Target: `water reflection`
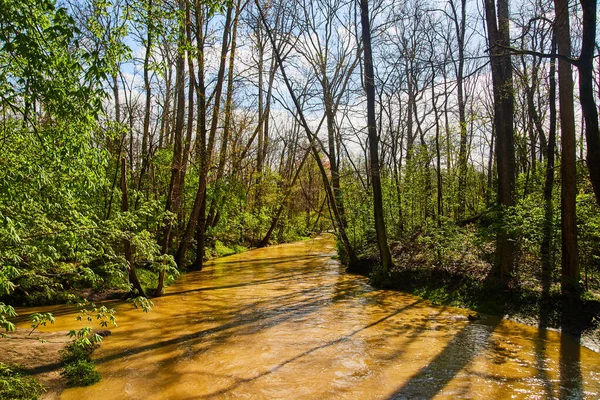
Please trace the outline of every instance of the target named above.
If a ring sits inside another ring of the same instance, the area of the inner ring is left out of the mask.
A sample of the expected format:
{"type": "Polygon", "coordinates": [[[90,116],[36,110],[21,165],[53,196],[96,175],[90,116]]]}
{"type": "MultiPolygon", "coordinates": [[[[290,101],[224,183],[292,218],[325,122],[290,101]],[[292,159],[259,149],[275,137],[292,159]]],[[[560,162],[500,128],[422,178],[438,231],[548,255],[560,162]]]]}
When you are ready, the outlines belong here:
{"type": "MultiPolygon", "coordinates": [[[[337,261],[331,259],[334,244],[329,238],[257,250],[209,263],[203,271],[188,274],[168,289],[166,296],[157,300],[155,308],[148,316],[119,304],[119,325],[94,356],[104,380],[90,388],[67,389],[62,398],[193,399],[221,398],[284,399],[451,398],[543,398],[563,396],[598,398],[600,391],[600,355],[561,340],[560,334],[497,319],[469,322],[464,310],[433,306],[426,301],[400,293],[371,289],[364,278],[345,274],[337,261]]],[[[68,329],[72,316],[67,313],[59,317],[59,329],[68,329]]]]}

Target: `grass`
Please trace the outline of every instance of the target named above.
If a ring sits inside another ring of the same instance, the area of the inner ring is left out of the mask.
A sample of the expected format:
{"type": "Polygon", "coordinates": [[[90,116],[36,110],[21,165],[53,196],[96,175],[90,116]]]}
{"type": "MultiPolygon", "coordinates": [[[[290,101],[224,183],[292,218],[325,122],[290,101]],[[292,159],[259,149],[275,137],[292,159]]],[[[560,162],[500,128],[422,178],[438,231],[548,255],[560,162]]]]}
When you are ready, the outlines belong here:
{"type": "Polygon", "coordinates": [[[231,247],[227,246],[222,242],[216,239],[214,249],[217,257],[222,257],[243,252],[247,251],[249,249],[241,245],[235,244],[231,245],[231,247]]]}

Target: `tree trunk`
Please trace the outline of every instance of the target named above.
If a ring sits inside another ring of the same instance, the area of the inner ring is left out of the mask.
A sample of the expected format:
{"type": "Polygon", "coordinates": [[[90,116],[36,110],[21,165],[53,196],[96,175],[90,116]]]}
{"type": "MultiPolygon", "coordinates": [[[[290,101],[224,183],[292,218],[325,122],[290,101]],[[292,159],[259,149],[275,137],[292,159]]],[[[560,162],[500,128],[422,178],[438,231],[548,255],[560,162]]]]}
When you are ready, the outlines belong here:
{"type": "MultiPolygon", "coordinates": [[[[561,158],[561,213],[562,251],[562,294],[570,295],[578,292],[579,272],[577,260],[576,211],[576,139],[573,100],[573,87],[572,68],[570,62],[559,58],[558,63],[561,140],[562,153],[561,158]]],[[[565,56],[569,56],[571,51],[570,22],[569,24],[568,0],[555,0],[555,26],[557,41],[558,53],[565,56]]]]}
{"type": "Polygon", "coordinates": [[[466,23],[466,0],[460,0],[461,7],[460,14],[460,18],[453,0],[450,3],[453,14],[453,20],[457,37],[458,55],[458,66],[456,70],[457,80],[457,97],[459,114],[460,136],[459,152],[458,197],[458,203],[457,218],[459,219],[464,217],[465,206],[466,202],[466,186],[468,166],[467,153],[467,131],[466,110],[464,90],[464,56],[466,23]]]}
{"type": "MultiPolygon", "coordinates": [[[[132,246],[129,238],[125,237],[123,240],[125,258],[128,265],[128,273],[129,283],[132,285],[131,292],[137,291],[137,295],[145,297],[145,293],[137,276],[134,265],[132,246]]],[[[121,180],[122,202],[122,211],[127,212],[129,208],[128,199],[128,194],[126,172],[126,158],[122,156],[121,163],[121,180]]]]}
{"type": "MultiPolygon", "coordinates": [[[[515,161],[514,138],[514,99],[511,56],[501,49],[508,47],[510,43],[509,30],[509,12],[507,0],[498,0],[497,7],[498,11],[496,19],[495,0],[485,0],[485,9],[491,60],[494,100],[494,122],[496,134],[496,162],[498,177],[498,195],[497,200],[503,220],[507,208],[513,205],[515,178],[515,161]]],[[[509,237],[504,220],[497,233],[496,258],[494,274],[504,283],[513,271],[514,265],[514,243],[509,237]]]]}
{"type": "MultiPolygon", "coordinates": [[[[206,205],[203,204],[207,186],[209,168],[211,162],[219,115],[222,89],[224,79],[228,47],[228,39],[231,27],[232,11],[232,6],[230,5],[227,10],[226,18],[222,41],[220,62],[215,90],[214,104],[208,143],[202,139],[200,144],[201,158],[201,166],[199,184],[191,214],[190,215],[186,229],[177,253],[177,261],[179,265],[183,265],[189,243],[196,229],[199,218],[205,221],[205,213],[206,205]]],[[[200,270],[202,267],[202,262],[204,250],[204,241],[197,243],[197,252],[196,261],[192,265],[194,269],[200,270]]],[[[203,240],[204,234],[198,236],[203,240]]]]}
{"type": "Polygon", "coordinates": [[[382,264],[382,271],[384,275],[388,275],[392,267],[392,260],[387,239],[383,208],[383,202],[380,178],[380,170],[378,149],[379,141],[376,126],[375,99],[374,72],[371,45],[371,37],[368,7],[368,0],[361,0],[360,4],[365,75],[365,88],[367,99],[367,116],[371,178],[374,201],[374,213],[375,225],[380,256],[382,264]]]}
{"type": "Polygon", "coordinates": [[[594,83],[593,76],[594,49],[596,37],[596,16],[597,0],[580,0],[583,13],[583,32],[581,53],[577,64],[579,71],[580,102],[585,123],[585,128],[587,147],[587,163],[590,175],[590,180],[592,184],[597,203],[600,205],[600,134],[598,120],[598,113],[593,90],[594,83]]]}
{"type": "MultiPolygon", "coordinates": [[[[546,173],[544,191],[545,215],[542,241],[540,250],[542,262],[542,285],[544,293],[549,293],[551,281],[551,255],[550,251],[553,235],[553,224],[554,216],[552,198],[554,184],[555,166],[556,125],[556,117],[557,113],[556,108],[556,60],[552,58],[550,62],[549,81],[549,122],[548,147],[546,151],[547,168],[546,173]]],[[[552,42],[552,53],[556,55],[556,39],[554,35],[552,42]]]]}
{"type": "Polygon", "coordinates": [[[153,16],[152,12],[153,4],[153,0],[148,0],[147,7],[147,17],[146,26],[147,32],[144,62],[144,76],[145,104],[143,127],[142,146],[142,154],[141,167],[138,179],[138,185],[137,189],[141,190],[143,179],[148,167],[149,155],[149,145],[150,125],[152,93],[150,81],[150,59],[153,43],[153,29],[152,24],[154,23],[152,20],[153,16]]]}
{"type": "MultiPolygon", "coordinates": [[[[236,6],[236,14],[233,22],[231,46],[229,57],[227,91],[224,111],[225,115],[219,159],[217,169],[216,181],[221,180],[224,175],[232,122],[234,82],[234,66],[237,43],[237,31],[241,2],[241,0],[238,0],[236,6]]],[[[210,221],[210,226],[214,227],[218,221],[218,206],[215,199],[212,199],[208,215],[208,221],[210,221]]]]}
{"type": "MultiPolygon", "coordinates": [[[[180,189],[179,187],[183,148],[183,134],[185,119],[185,58],[183,49],[185,45],[185,34],[184,23],[180,23],[179,33],[178,54],[176,64],[177,111],[175,124],[173,156],[169,189],[167,193],[167,198],[165,210],[166,212],[177,214],[180,196],[180,189]]],[[[162,255],[167,255],[169,251],[173,222],[170,217],[166,217],[164,223],[161,249],[162,255]]],[[[165,274],[165,270],[163,269],[159,272],[158,283],[155,294],[158,297],[162,296],[165,274]]],[[[185,0],[179,0],[178,5],[181,15],[185,14],[185,0]]]]}

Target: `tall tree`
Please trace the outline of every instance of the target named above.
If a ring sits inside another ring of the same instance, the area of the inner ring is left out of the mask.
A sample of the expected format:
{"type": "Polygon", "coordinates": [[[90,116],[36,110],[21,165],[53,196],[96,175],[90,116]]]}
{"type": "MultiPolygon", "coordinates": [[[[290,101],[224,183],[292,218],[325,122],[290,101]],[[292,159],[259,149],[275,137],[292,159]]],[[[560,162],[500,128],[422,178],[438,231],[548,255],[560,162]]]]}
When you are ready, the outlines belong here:
{"type": "Polygon", "coordinates": [[[594,82],[593,72],[594,64],[594,52],[596,45],[596,36],[597,0],[580,0],[583,14],[582,19],[583,25],[581,49],[580,57],[576,64],[579,71],[580,102],[585,124],[585,130],[587,145],[587,163],[590,175],[590,178],[598,204],[600,204],[600,133],[598,121],[598,112],[593,90],[594,82]]]}
{"type": "Polygon", "coordinates": [[[371,34],[369,14],[368,0],[361,0],[360,3],[362,34],[364,57],[365,91],[367,98],[367,122],[369,146],[371,182],[373,193],[373,207],[377,240],[382,266],[382,272],[387,275],[391,269],[393,264],[388,244],[384,216],[382,190],[381,188],[379,154],[379,137],[377,132],[375,102],[375,93],[373,61],[371,43],[371,34]]]}
{"type": "MultiPolygon", "coordinates": [[[[578,291],[579,279],[579,272],[577,256],[576,211],[576,138],[573,99],[573,83],[571,62],[561,56],[558,61],[559,93],[559,109],[561,132],[561,220],[562,246],[562,293],[571,294],[578,291]]],[[[555,25],[558,54],[569,58],[571,51],[571,43],[568,0],[554,0],[555,8],[555,25]]]]}
{"type": "MultiPolygon", "coordinates": [[[[505,49],[510,46],[509,23],[509,9],[508,0],[498,0],[496,14],[496,5],[495,0],[485,0],[485,10],[492,75],[494,100],[494,124],[496,136],[496,162],[498,178],[497,202],[501,209],[500,213],[505,214],[506,208],[513,205],[515,178],[514,121],[514,98],[511,56],[505,49]]],[[[509,238],[504,222],[497,233],[495,273],[501,280],[505,280],[512,272],[514,265],[514,242],[509,238]]]]}
{"type": "MultiPolygon", "coordinates": [[[[179,25],[178,38],[178,50],[176,62],[176,78],[175,89],[177,93],[177,111],[175,125],[173,155],[170,180],[165,208],[167,215],[165,218],[161,241],[161,251],[163,255],[168,255],[171,240],[171,236],[174,222],[170,214],[177,214],[179,208],[181,193],[180,184],[181,180],[180,176],[183,153],[183,133],[185,125],[185,53],[186,39],[185,24],[183,20],[179,25]]],[[[165,277],[165,269],[161,269],[159,273],[158,282],[155,294],[157,296],[162,296],[165,277]]],[[[186,0],[178,0],[178,7],[180,18],[185,18],[186,0]]]]}
{"type": "Polygon", "coordinates": [[[347,235],[345,226],[342,221],[327,174],[320,157],[316,144],[318,140],[315,133],[311,129],[305,118],[303,110],[293,89],[283,64],[283,60],[279,49],[276,44],[274,37],[266,21],[258,0],[254,0],[256,4],[269,39],[287,89],[297,111],[299,121],[305,131],[313,157],[317,164],[323,182],[323,186],[333,215],[332,217],[340,239],[347,254],[351,265],[355,265],[359,259],[347,235]]]}
{"type": "MultiPolygon", "coordinates": [[[[229,49],[229,36],[231,28],[233,5],[229,4],[226,13],[226,19],[222,38],[220,58],[218,73],[215,88],[214,102],[211,123],[208,138],[204,135],[199,141],[200,149],[201,164],[198,188],[191,213],[181,242],[177,254],[177,261],[179,265],[183,265],[187,251],[187,248],[196,229],[198,230],[198,240],[195,259],[192,265],[193,268],[198,270],[202,269],[204,253],[204,233],[206,226],[206,190],[208,182],[208,173],[212,161],[212,157],[219,117],[222,89],[225,73],[228,49],[229,49]]],[[[199,7],[196,7],[196,12],[199,13],[199,7]]],[[[199,68],[203,67],[199,64],[199,68]]]]}
{"type": "Polygon", "coordinates": [[[466,200],[466,185],[468,164],[467,163],[467,132],[466,109],[466,102],[464,88],[465,41],[466,25],[466,0],[460,0],[460,9],[457,9],[457,0],[449,0],[451,11],[452,20],[455,28],[458,57],[457,63],[455,63],[455,67],[458,109],[459,113],[460,138],[459,151],[458,194],[458,218],[462,218],[464,213],[466,200]]]}

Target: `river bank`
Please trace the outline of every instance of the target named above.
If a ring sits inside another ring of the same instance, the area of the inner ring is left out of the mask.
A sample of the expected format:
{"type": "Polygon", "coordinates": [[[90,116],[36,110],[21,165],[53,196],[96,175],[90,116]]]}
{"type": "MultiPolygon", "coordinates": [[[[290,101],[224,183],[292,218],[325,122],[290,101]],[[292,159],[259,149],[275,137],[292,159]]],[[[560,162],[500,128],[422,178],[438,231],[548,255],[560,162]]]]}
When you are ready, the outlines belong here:
{"type": "Polygon", "coordinates": [[[6,338],[0,338],[0,363],[12,366],[18,366],[23,375],[34,378],[46,388],[41,397],[42,400],[53,400],[58,399],[60,394],[66,387],[66,381],[60,374],[62,366],[60,352],[73,340],[67,336],[68,331],[64,330],[52,332],[46,332],[36,331],[30,334],[31,329],[17,328],[15,332],[8,334],[6,338]]]}
{"type": "Polygon", "coordinates": [[[435,262],[434,250],[414,238],[403,246],[396,242],[391,247],[395,265],[388,278],[383,279],[372,276],[372,271],[377,262],[376,256],[365,257],[363,264],[352,271],[370,278],[370,283],[378,288],[395,290],[415,295],[431,301],[435,304],[465,308],[475,312],[503,318],[530,325],[540,329],[547,329],[565,332],[582,345],[596,352],[600,352],[600,294],[592,291],[584,292],[579,299],[566,298],[560,293],[559,277],[554,277],[544,284],[530,264],[522,264],[519,271],[504,287],[488,279],[491,274],[491,265],[476,249],[468,248],[449,262],[435,262]]]}
{"type": "Polygon", "coordinates": [[[485,286],[485,282],[468,275],[449,275],[438,269],[433,268],[426,271],[401,269],[394,270],[389,282],[378,286],[413,294],[431,301],[435,304],[466,308],[478,313],[496,316],[544,329],[551,329],[567,333],[584,346],[596,352],[600,352],[600,300],[589,297],[576,300],[570,300],[555,292],[549,295],[539,292],[517,288],[491,289],[485,286]]]}

